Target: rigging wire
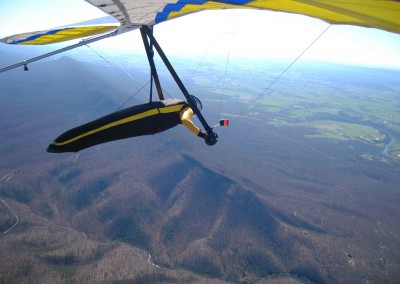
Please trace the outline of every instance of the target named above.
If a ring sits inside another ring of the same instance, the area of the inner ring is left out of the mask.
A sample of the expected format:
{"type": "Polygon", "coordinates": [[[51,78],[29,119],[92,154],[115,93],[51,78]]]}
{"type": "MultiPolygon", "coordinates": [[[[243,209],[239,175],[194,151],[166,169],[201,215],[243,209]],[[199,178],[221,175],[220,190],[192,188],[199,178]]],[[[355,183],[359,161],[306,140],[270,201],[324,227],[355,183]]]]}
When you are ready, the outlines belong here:
{"type": "MultiPolygon", "coordinates": [[[[212,43],[207,47],[207,49],[203,54],[201,58],[195,68],[192,72],[192,75],[194,75],[202,64],[205,58],[209,52],[212,47],[214,47],[215,43],[217,40],[219,38],[225,35],[227,35],[232,33],[234,32],[228,32],[224,31],[228,28],[223,27],[225,28],[222,28],[223,32],[218,33],[213,36],[214,39],[209,41],[212,43]]],[[[234,19],[232,23],[232,26],[235,22],[236,14],[236,11],[232,9],[232,13],[234,13],[234,19]]],[[[229,17],[232,15],[228,15],[226,19],[222,22],[226,23],[229,21],[229,17]]]]}
{"type": "MultiPolygon", "coordinates": [[[[123,103],[113,112],[117,112],[119,110],[125,105],[139,93],[148,85],[152,82],[150,80],[137,91],[132,95],[123,103]]],[[[164,94],[165,94],[170,98],[172,98],[172,96],[170,95],[162,88],[164,94]]]]}
{"type": "MultiPolygon", "coordinates": [[[[114,112],[117,112],[119,110],[131,100],[139,93],[148,85],[151,83],[151,80],[150,80],[137,91],[132,95],[116,109],[114,112]]],[[[172,99],[173,97],[170,95],[162,88],[164,94],[165,94],[170,98],[172,99]]]]}
{"type": "Polygon", "coordinates": [[[248,107],[243,110],[238,116],[236,116],[230,124],[234,123],[244,115],[256,102],[256,101],[260,100],[273,85],[291,68],[300,58],[301,57],[313,46],[318,39],[322,37],[322,35],[333,25],[329,24],[309,45],[285,68],[265,89],[253,100],[251,102],[248,106],[248,107]]]}
{"type": "Polygon", "coordinates": [[[128,82],[130,78],[134,83],[135,81],[135,80],[122,65],[118,64],[118,66],[114,64],[107,59],[98,52],[88,45],[86,45],[89,49],[102,59],[108,64],[112,67],[117,71],[123,75],[128,77],[129,78],[128,80],[127,78],[128,82]]]}
{"type": "Polygon", "coordinates": [[[224,76],[222,88],[220,95],[219,104],[218,112],[218,116],[220,116],[222,105],[222,98],[225,92],[225,85],[226,81],[227,73],[229,62],[231,49],[229,48],[226,60],[224,76]]]}
{"type": "MultiPolygon", "coordinates": [[[[129,82],[136,82],[135,80],[121,64],[118,64],[118,66],[107,59],[98,52],[88,45],[86,45],[92,52],[98,56],[117,71],[118,72],[123,75],[124,78],[129,82]]],[[[139,90],[134,93],[115,110],[114,112],[116,112],[122,108],[124,106],[131,100],[139,93],[148,85],[149,85],[150,81],[149,81],[141,87],[140,86],[139,90]]]]}
{"type": "MultiPolygon", "coordinates": [[[[115,70],[128,77],[128,78],[125,77],[127,80],[132,79],[130,80],[135,81],[134,79],[127,71],[122,65],[118,64],[119,68],[114,64],[107,59],[88,45],[85,45],[91,50],[98,56],[102,59],[108,64],[114,68],[115,70]]],[[[118,107],[116,109],[114,112],[116,112],[122,108],[139,93],[147,86],[151,83],[151,80],[150,80],[141,87],[126,100],[118,107]]],[[[165,92],[165,94],[171,98],[173,98],[166,92],[163,88],[163,92],[165,92]]]]}
{"type": "Polygon", "coordinates": [[[233,15],[232,26],[231,25],[232,31],[228,34],[230,34],[230,44],[227,46],[229,47],[228,50],[225,67],[223,83],[222,88],[220,95],[218,112],[218,116],[220,116],[221,112],[222,104],[222,98],[225,92],[225,83],[226,83],[228,67],[230,58],[232,42],[232,39],[234,35],[235,29],[236,15],[236,11],[233,11],[233,15]]]}
{"type": "MultiPolygon", "coordinates": [[[[229,35],[230,37],[230,44],[228,44],[228,46],[227,51],[228,49],[225,65],[224,75],[221,92],[220,93],[219,105],[218,110],[218,117],[220,117],[220,115],[222,107],[222,98],[224,94],[225,86],[230,58],[232,42],[232,39],[234,34],[236,19],[236,11],[234,10],[229,14],[227,18],[224,22],[226,25],[222,30],[224,31],[222,32],[214,35],[214,38],[217,39],[223,36],[225,36],[229,35]],[[228,28],[226,23],[231,22],[230,26],[231,31],[227,31],[229,27],[228,28]],[[229,21],[229,19],[233,14],[233,18],[232,21],[229,21]]],[[[216,40],[210,40],[211,43],[203,54],[201,58],[192,72],[192,77],[196,74],[199,68],[208,54],[211,48],[214,47],[216,40]]],[[[192,143],[192,147],[193,147],[199,142],[198,140],[194,140],[192,143]]]]}
{"type": "MultiPolygon", "coordinates": [[[[226,25],[227,26],[229,22],[231,22],[231,31],[227,32],[227,27],[224,27],[221,32],[214,35],[214,40],[210,40],[211,44],[209,44],[206,50],[203,54],[201,58],[198,62],[195,68],[192,72],[192,77],[191,75],[192,79],[202,64],[211,49],[211,48],[215,47],[215,42],[219,41],[217,39],[221,38],[222,36],[231,35],[230,41],[231,43],[229,46],[228,51],[225,67],[223,83],[222,89],[220,93],[219,105],[218,110],[218,115],[219,117],[221,112],[222,106],[222,98],[224,93],[225,85],[228,69],[230,59],[231,47],[232,43],[232,39],[234,32],[234,28],[236,20],[236,11],[233,10],[232,13],[230,13],[225,21],[223,21],[226,25]],[[233,20],[229,21],[229,19],[232,15],[233,13],[233,20]]],[[[193,142],[193,145],[197,144],[197,140],[193,142]]]]}
{"type": "Polygon", "coordinates": [[[132,99],[140,92],[148,85],[150,84],[150,81],[149,81],[144,85],[137,91],[132,95],[124,102],[113,112],[117,112],[119,110],[132,99]]]}

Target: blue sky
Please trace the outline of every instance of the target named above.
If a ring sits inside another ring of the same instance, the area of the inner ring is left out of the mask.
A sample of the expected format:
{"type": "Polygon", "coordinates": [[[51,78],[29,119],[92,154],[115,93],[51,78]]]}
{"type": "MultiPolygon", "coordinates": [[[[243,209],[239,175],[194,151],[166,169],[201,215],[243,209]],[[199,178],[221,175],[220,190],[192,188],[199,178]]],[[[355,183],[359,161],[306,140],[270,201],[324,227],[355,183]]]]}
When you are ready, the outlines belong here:
{"type": "MultiPolygon", "coordinates": [[[[330,25],[324,22],[300,15],[296,15],[273,12],[249,10],[223,10],[197,13],[160,24],[155,27],[156,36],[168,54],[185,56],[198,57],[207,52],[216,56],[226,55],[229,50],[231,58],[247,58],[251,59],[266,58],[295,58],[330,25]]],[[[340,63],[400,67],[400,35],[379,30],[350,26],[338,26],[332,25],[320,38],[301,58],[340,63]]],[[[57,27],[104,16],[104,13],[82,0],[0,0],[0,37],[25,32],[57,27]]],[[[120,52],[143,52],[143,46],[138,31],[135,31],[97,43],[96,47],[106,49],[115,53],[120,52]]]]}

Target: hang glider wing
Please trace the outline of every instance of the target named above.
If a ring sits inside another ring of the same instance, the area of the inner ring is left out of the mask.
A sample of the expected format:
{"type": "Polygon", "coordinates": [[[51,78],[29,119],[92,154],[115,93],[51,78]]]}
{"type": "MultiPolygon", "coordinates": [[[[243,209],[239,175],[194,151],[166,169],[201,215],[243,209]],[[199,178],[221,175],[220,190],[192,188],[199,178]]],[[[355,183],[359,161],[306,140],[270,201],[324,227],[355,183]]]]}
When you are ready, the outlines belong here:
{"type": "Polygon", "coordinates": [[[53,29],[42,31],[32,32],[15,35],[11,36],[1,39],[1,42],[9,44],[28,45],[42,45],[55,43],[62,42],[85,37],[92,36],[115,30],[118,26],[82,26],[80,27],[69,27],[65,28],[53,29]]]}
{"type": "Polygon", "coordinates": [[[85,0],[118,20],[123,25],[131,26],[132,25],[152,25],[181,16],[204,10],[215,10],[233,8],[244,8],[286,12],[305,15],[323,20],[333,24],[344,24],[376,28],[396,33],[400,33],[400,1],[396,0],[298,0],[217,0],[213,1],[201,0],[85,0]]]}
{"type": "Polygon", "coordinates": [[[244,8],[286,12],[305,15],[323,20],[333,24],[345,24],[376,28],[400,34],[400,1],[396,0],[322,0],[219,0],[212,1],[204,0],[85,0],[118,20],[122,26],[91,26],[69,27],[15,35],[1,39],[0,42],[11,44],[38,45],[56,43],[101,34],[118,28],[118,33],[131,30],[144,25],[150,26],[159,23],[181,16],[205,10],[214,10],[234,8],[244,8]]]}

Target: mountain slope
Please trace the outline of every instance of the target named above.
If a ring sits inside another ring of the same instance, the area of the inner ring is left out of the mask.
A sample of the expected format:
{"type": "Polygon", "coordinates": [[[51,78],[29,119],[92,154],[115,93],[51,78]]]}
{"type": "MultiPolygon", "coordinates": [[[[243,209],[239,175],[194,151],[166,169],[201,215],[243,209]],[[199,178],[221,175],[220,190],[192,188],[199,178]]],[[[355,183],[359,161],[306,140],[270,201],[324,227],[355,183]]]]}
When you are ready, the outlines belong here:
{"type": "MultiPolygon", "coordinates": [[[[0,237],[2,253],[0,282],[24,282],[28,279],[43,283],[66,282],[124,282],[147,283],[151,282],[218,283],[225,281],[246,283],[279,281],[325,283],[370,281],[392,283],[397,278],[399,259],[397,252],[399,220],[392,213],[398,211],[397,199],[399,178],[396,164],[385,164],[360,157],[363,151],[373,151],[375,146],[356,141],[339,142],[328,139],[305,138],[304,133],[315,133],[314,129],[306,127],[268,125],[258,118],[273,119],[270,113],[259,110],[260,116],[244,116],[227,131],[217,130],[221,138],[216,147],[207,147],[181,126],[160,134],[99,145],[76,154],[53,155],[46,152],[47,144],[67,129],[114,111],[130,94],[116,92],[117,76],[107,81],[107,70],[92,71],[97,68],[66,58],[35,65],[29,72],[18,71],[0,76],[0,134],[0,194],[5,203],[0,202],[0,227],[5,231],[16,222],[14,212],[19,218],[18,224],[0,237]]],[[[226,103],[232,112],[248,106],[238,100],[226,103]]],[[[218,102],[207,101],[209,113],[217,109],[218,102]]]]}

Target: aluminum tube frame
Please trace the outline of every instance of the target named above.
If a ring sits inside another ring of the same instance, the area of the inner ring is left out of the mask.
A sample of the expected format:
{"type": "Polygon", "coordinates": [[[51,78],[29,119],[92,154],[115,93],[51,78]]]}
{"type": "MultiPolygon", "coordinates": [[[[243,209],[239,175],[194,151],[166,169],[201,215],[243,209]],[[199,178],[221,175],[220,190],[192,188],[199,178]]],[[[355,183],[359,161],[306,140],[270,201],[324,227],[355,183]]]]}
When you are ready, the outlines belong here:
{"type": "Polygon", "coordinates": [[[140,29],[140,30],[144,45],[147,56],[151,70],[151,76],[150,97],[150,102],[152,99],[152,79],[154,79],[154,82],[157,90],[158,96],[160,100],[164,100],[164,98],[162,90],[157,71],[154,61],[154,53],[151,42],[149,42],[149,38],[148,34],[153,34],[153,30],[150,28],[146,31],[141,28],[140,29]]]}
{"type": "Polygon", "coordinates": [[[106,38],[114,36],[118,34],[118,30],[115,30],[115,31],[96,37],[88,39],[83,40],[76,44],[59,49],[39,56],[26,60],[17,63],[0,69],[0,73],[16,68],[24,65],[24,69],[29,64],[36,61],[55,55],[75,48],[95,42],[106,38]]]}
{"type": "Polygon", "coordinates": [[[144,32],[150,40],[153,45],[169,71],[172,76],[183,94],[194,111],[203,126],[207,132],[207,134],[211,136],[210,138],[216,140],[217,138],[216,134],[214,133],[212,129],[208,124],[198,108],[196,104],[192,98],[176,72],[165,54],[153,35],[149,26],[143,26],[139,29],[144,32]]]}

